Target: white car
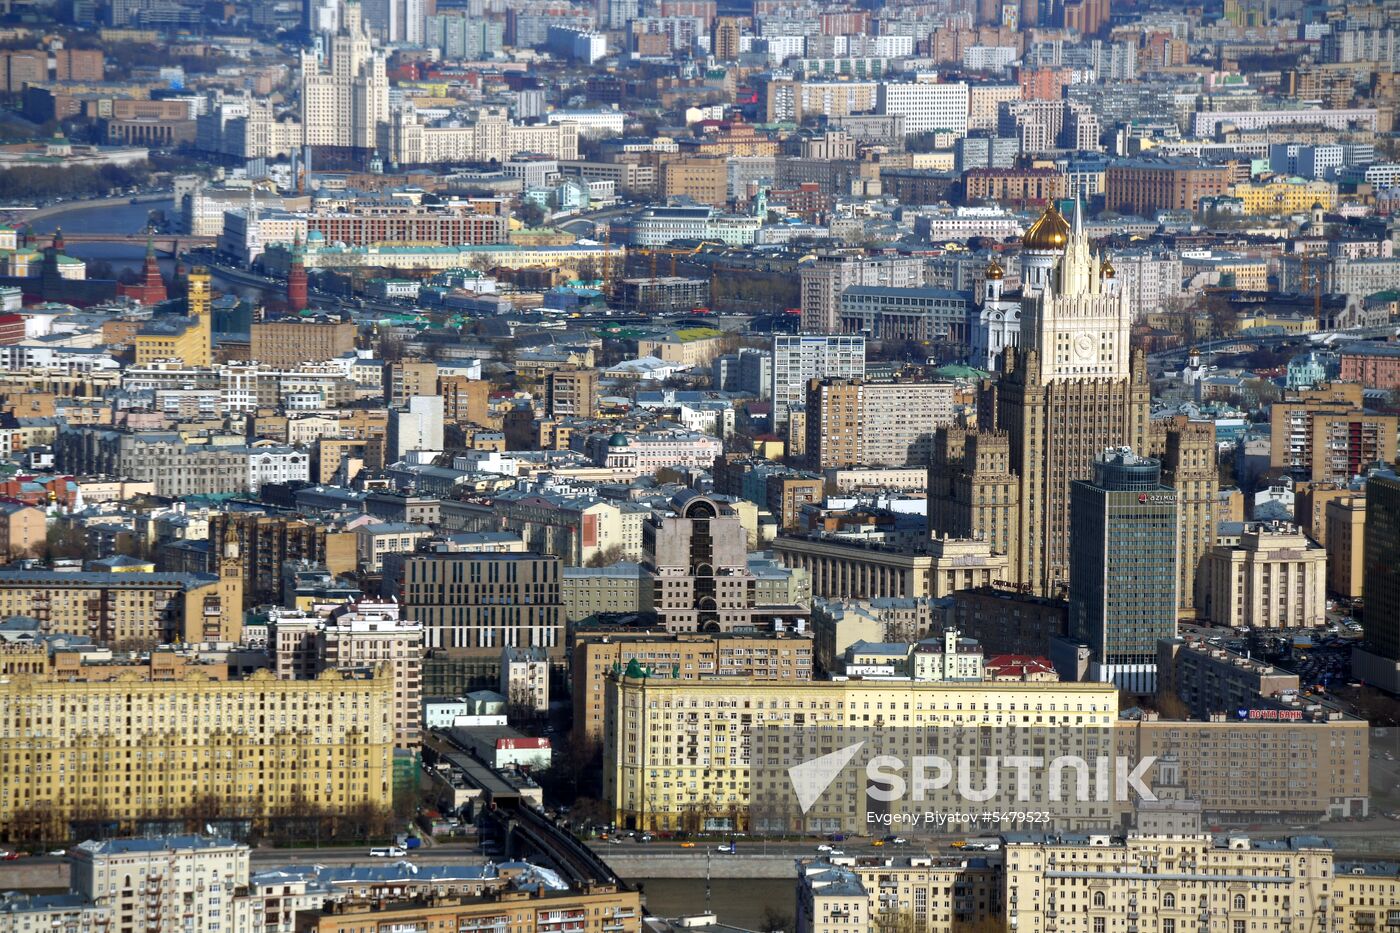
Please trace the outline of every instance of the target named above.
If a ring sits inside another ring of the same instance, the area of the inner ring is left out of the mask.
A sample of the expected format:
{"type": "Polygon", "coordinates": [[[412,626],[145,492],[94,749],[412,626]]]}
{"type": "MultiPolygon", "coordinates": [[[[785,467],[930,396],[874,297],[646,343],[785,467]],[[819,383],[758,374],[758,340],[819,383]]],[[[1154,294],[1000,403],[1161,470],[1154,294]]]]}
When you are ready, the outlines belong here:
{"type": "Polygon", "coordinates": [[[833,851],[833,847],[828,844],[822,844],[817,847],[817,851],[824,853],[829,853],[833,851]]]}
{"type": "Polygon", "coordinates": [[[388,847],[381,847],[371,848],[369,854],[373,857],[403,857],[407,855],[406,849],[398,846],[390,846],[388,847]]]}
{"type": "Polygon", "coordinates": [[[844,850],[834,848],[829,851],[829,856],[833,857],[844,856],[844,850]]]}

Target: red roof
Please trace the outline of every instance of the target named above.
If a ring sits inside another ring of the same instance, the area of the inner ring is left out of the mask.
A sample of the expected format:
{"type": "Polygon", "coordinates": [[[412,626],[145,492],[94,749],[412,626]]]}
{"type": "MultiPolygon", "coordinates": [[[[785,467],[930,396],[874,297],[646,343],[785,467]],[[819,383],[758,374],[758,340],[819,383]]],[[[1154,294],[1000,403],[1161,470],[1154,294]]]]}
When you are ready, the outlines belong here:
{"type": "Polygon", "coordinates": [[[1018,676],[1043,673],[1056,674],[1056,670],[1049,660],[1043,657],[1027,655],[1003,654],[987,659],[984,663],[984,669],[988,675],[999,676],[1011,675],[1018,676]]]}
{"type": "Polygon", "coordinates": [[[550,738],[538,738],[522,737],[520,738],[498,738],[495,744],[496,750],[537,749],[551,749],[550,738]]]}

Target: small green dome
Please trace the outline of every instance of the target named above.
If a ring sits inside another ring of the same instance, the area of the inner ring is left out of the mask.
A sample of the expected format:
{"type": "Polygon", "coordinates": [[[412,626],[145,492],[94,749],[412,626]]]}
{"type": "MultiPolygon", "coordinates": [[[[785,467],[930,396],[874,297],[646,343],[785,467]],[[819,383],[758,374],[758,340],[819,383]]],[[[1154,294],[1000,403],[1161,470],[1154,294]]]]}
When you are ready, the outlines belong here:
{"type": "Polygon", "coordinates": [[[612,435],[608,442],[608,446],[613,447],[627,447],[629,444],[629,438],[623,433],[619,432],[612,435]]]}

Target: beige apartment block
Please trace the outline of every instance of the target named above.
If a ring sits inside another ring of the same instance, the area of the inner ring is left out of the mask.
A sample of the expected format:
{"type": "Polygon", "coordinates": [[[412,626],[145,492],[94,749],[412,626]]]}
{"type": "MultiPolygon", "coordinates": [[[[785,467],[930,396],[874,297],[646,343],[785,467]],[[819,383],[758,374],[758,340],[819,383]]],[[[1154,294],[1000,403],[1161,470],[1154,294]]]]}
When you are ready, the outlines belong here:
{"type": "Polygon", "coordinates": [[[609,674],[633,660],[687,682],[724,678],[740,678],[758,681],[804,682],[812,680],[813,644],[809,637],[784,633],[738,633],[702,632],[670,634],[587,633],[578,637],[571,653],[574,707],[574,735],[600,742],[603,732],[605,687],[609,674]]]}
{"type": "Polygon", "coordinates": [[[1360,494],[1334,499],[1326,504],[1325,519],[1327,530],[1327,587],[1330,592],[1345,598],[1361,598],[1364,594],[1364,537],[1366,518],[1366,498],[1360,494]]]}
{"type": "Polygon", "coordinates": [[[129,676],[110,681],[72,682],[24,674],[0,681],[0,825],[15,833],[41,830],[53,838],[66,832],[69,819],[109,819],[131,828],[142,818],[186,816],[200,806],[222,815],[262,820],[281,814],[321,811],[343,813],[360,806],[388,808],[392,789],[392,679],[387,676],[328,672],[311,681],[280,681],[267,671],[242,680],[216,681],[196,673],[176,682],[157,682],[129,676]]]}
{"type": "MultiPolygon", "coordinates": [[[[1117,690],[1111,684],[1042,682],[932,682],[857,680],[792,683],[725,678],[692,682],[664,676],[665,664],[649,669],[639,662],[607,680],[604,728],[604,791],[617,825],[638,829],[689,829],[704,826],[771,831],[801,823],[807,831],[868,833],[864,789],[838,782],[808,811],[799,814],[768,795],[787,791],[787,773],[778,771],[783,788],[753,787],[754,771],[749,757],[753,731],[767,727],[816,727],[817,733],[835,735],[838,730],[908,730],[908,734],[947,727],[950,738],[973,726],[1073,728],[1082,754],[1108,753],[1118,712],[1117,690]]],[[[1079,804],[1066,821],[1113,820],[1110,801],[1079,804]]],[[[931,803],[900,800],[888,806],[927,809],[931,803]]]]}
{"type": "Polygon", "coordinates": [[[1005,846],[1005,920],[1017,933],[1132,933],[1184,933],[1207,929],[1224,933],[1288,930],[1301,923],[1300,929],[1334,929],[1326,924],[1333,878],[1333,850],[1321,840],[1260,841],[1204,834],[1192,836],[1090,836],[1059,841],[1008,839],[1005,846]]]}
{"type": "Polygon", "coordinates": [[[1327,552],[1301,532],[1296,525],[1285,523],[1261,523],[1247,526],[1237,545],[1216,545],[1208,560],[1209,576],[1206,592],[1205,615],[1217,624],[1233,627],[1280,629],[1312,627],[1325,624],[1327,552]]]}

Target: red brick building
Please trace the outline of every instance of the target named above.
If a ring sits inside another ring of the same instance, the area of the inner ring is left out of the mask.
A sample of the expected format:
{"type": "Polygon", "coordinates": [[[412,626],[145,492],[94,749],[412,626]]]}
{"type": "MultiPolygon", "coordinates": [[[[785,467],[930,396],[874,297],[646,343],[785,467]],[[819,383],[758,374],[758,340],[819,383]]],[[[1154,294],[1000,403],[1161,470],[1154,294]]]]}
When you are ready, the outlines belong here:
{"type": "Polygon", "coordinates": [[[1400,389],[1400,344],[1363,343],[1343,350],[1340,356],[1340,381],[1358,383],[1367,388],[1391,390],[1400,389]]]}
{"type": "Polygon", "coordinates": [[[802,182],[794,189],[774,189],[769,192],[769,203],[785,205],[790,214],[799,216],[805,221],[812,223],[819,222],[821,216],[830,212],[834,206],[834,195],[824,192],[817,182],[802,182]]]}
{"type": "Polygon", "coordinates": [[[448,245],[488,245],[508,242],[508,219],[502,215],[431,213],[379,214],[329,213],[309,214],[307,221],[308,231],[319,231],[328,243],[340,242],[356,246],[389,242],[424,242],[448,245]]]}
{"type": "Polygon", "coordinates": [[[1064,89],[1070,82],[1071,74],[1069,69],[1054,69],[1050,68],[1028,69],[1019,69],[1018,80],[1022,89],[1022,100],[1061,100],[1064,96],[1064,89]]]}
{"type": "Polygon", "coordinates": [[[54,52],[55,76],[56,81],[99,82],[104,79],[104,53],[98,49],[59,49],[54,52]]]}
{"type": "Polygon", "coordinates": [[[1111,165],[1106,172],[1105,187],[1106,206],[1114,212],[1149,216],[1159,210],[1177,210],[1196,211],[1202,197],[1227,194],[1234,180],[1232,166],[1228,164],[1215,165],[1188,160],[1149,159],[1124,160],[1111,165]]]}
{"type": "Polygon", "coordinates": [[[25,336],[25,320],[23,316],[13,313],[0,314],[0,345],[13,345],[22,342],[25,336]]]}

